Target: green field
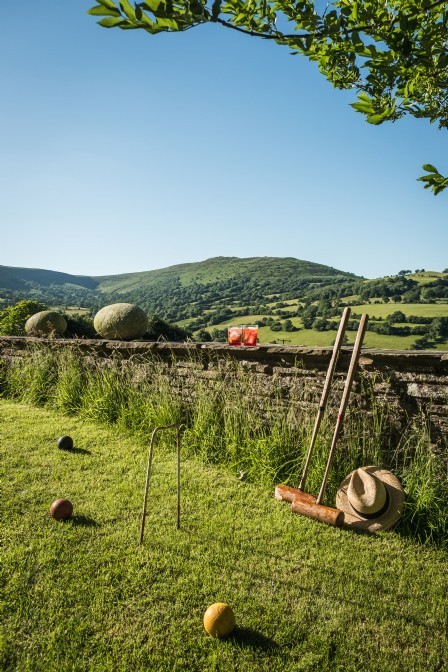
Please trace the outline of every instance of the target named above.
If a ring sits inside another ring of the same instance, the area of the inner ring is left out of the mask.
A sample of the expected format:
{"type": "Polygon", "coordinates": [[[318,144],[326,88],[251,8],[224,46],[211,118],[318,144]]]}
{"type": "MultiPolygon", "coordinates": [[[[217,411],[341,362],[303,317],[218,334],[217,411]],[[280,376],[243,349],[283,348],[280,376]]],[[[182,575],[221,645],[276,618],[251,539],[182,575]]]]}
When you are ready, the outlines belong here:
{"type": "MultiPolygon", "coordinates": [[[[279,344],[298,346],[312,346],[321,347],[333,345],[337,331],[330,331],[320,332],[312,330],[302,329],[296,332],[273,332],[267,327],[263,327],[259,330],[260,338],[260,343],[267,343],[276,341],[279,344]]],[[[371,332],[366,332],[363,348],[369,348],[392,349],[409,349],[418,337],[414,336],[394,336],[382,335],[371,332]]],[[[347,332],[347,345],[353,345],[356,337],[356,332],[347,332]]],[[[442,344],[445,346],[440,349],[448,349],[448,344],[442,344]]]]}
{"type": "Polygon", "coordinates": [[[274,500],[272,489],[261,489],[215,467],[202,465],[183,456],[181,530],[175,530],[175,460],[172,443],[159,446],[154,459],[143,546],[138,541],[148,442],[80,419],[17,403],[0,401],[0,442],[4,472],[2,492],[3,534],[3,633],[0,658],[4,672],[168,672],[384,672],[439,672],[447,668],[448,642],[446,638],[448,581],[447,553],[436,547],[420,544],[398,530],[371,537],[340,530],[291,513],[288,505],[274,500]],[[228,601],[236,614],[237,628],[227,640],[214,640],[206,635],[202,623],[204,611],[215,601],[228,601]],[[65,523],[52,520],[48,514],[51,502],[58,497],[68,497],[74,504],[74,517],[65,523]],[[59,451],[55,441],[62,433],[75,437],[75,451],[59,451]]]}
{"type": "Polygon", "coordinates": [[[397,311],[403,312],[406,316],[411,315],[434,318],[437,317],[448,317],[448,303],[424,304],[415,304],[391,303],[379,304],[365,304],[352,306],[352,312],[357,314],[366,313],[371,317],[380,317],[385,318],[389,315],[397,311]]]}
{"type": "Polygon", "coordinates": [[[419,283],[424,285],[435,280],[439,278],[446,278],[448,274],[440,272],[427,271],[422,273],[412,274],[406,277],[419,283]]]}

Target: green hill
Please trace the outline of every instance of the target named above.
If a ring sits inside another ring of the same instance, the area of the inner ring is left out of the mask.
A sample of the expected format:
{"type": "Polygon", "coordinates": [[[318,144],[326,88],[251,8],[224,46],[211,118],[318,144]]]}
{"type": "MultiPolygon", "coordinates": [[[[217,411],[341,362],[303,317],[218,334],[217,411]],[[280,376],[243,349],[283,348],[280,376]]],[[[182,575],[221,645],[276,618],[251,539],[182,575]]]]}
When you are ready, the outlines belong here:
{"type": "Polygon", "coordinates": [[[217,306],[233,306],[252,305],[301,296],[304,292],[350,281],[357,280],[356,276],[323,265],[291,258],[259,257],[240,259],[236,257],[217,257],[202,262],[182,264],[152,271],[95,277],[77,276],[47,270],[0,267],[0,291],[3,299],[34,298],[52,305],[75,304],[96,308],[117,301],[128,301],[137,304],[147,311],[173,321],[177,321],[198,315],[217,306]]]}
{"type": "Polygon", "coordinates": [[[233,312],[245,306],[255,306],[275,300],[284,300],[295,298],[310,290],[316,290],[359,279],[354,275],[323,265],[291,258],[259,257],[243,259],[232,257],[217,257],[201,262],[178,265],[154,271],[96,278],[99,283],[99,292],[138,304],[145,309],[172,321],[202,316],[207,311],[228,310],[233,312]]]}
{"type": "Polygon", "coordinates": [[[0,303],[6,305],[25,298],[34,299],[53,307],[83,306],[95,312],[104,305],[117,302],[130,302],[168,322],[186,328],[200,339],[225,340],[227,324],[259,323],[261,342],[282,342],[294,344],[327,344],[332,342],[343,305],[352,305],[352,318],[348,326],[350,340],[356,331],[359,315],[364,311],[370,313],[368,343],[372,347],[404,348],[413,347],[447,347],[448,329],[448,274],[429,271],[408,272],[376,279],[367,279],[327,266],[293,258],[255,257],[242,259],[235,257],[218,257],[195,263],[186,263],[146,272],[90,277],[39,269],[16,268],[0,266],[0,303]]]}
{"type": "Polygon", "coordinates": [[[60,272],[48,270],[10,267],[0,266],[0,289],[19,290],[25,290],[29,287],[37,286],[44,287],[51,287],[51,285],[77,287],[92,290],[97,289],[98,283],[94,278],[86,276],[76,276],[60,272]]]}

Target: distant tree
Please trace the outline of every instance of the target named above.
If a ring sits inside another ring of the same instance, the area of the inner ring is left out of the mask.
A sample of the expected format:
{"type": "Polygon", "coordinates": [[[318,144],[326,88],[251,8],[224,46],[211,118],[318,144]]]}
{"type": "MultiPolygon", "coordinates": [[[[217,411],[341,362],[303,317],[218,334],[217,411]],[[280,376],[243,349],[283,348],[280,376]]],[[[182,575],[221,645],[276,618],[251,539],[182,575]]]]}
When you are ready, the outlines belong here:
{"type": "Polygon", "coordinates": [[[330,328],[330,324],[328,320],[326,318],[322,317],[318,317],[313,321],[312,328],[317,331],[325,331],[329,329],[330,328]]]}
{"type": "Polygon", "coordinates": [[[200,329],[195,336],[195,340],[199,342],[211,342],[213,339],[211,334],[208,330],[204,329],[200,329]]]}
{"type": "Polygon", "coordinates": [[[438,317],[433,320],[431,326],[431,333],[434,338],[438,339],[440,338],[445,339],[448,335],[448,317],[438,317]]]}
{"type": "Polygon", "coordinates": [[[25,334],[25,329],[24,329],[26,321],[33,315],[44,310],[48,310],[48,306],[39,302],[31,300],[22,300],[13,305],[8,307],[1,311],[0,312],[0,334],[3,335],[20,336],[25,334]]]}
{"type": "Polygon", "coordinates": [[[193,335],[188,331],[176,325],[167,322],[155,315],[151,315],[148,322],[148,329],[144,337],[152,340],[185,341],[193,335]]]}
{"type": "Polygon", "coordinates": [[[402,297],[402,302],[405,303],[418,303],[420,300],[420,296],[421,292],[420,288],[417,288],[417,289],[405,292],[402,297]]]}
{"type": "Polygon", "coordinates": [[[283,323],[283,330],[287,332],[293,332],[298,330],[298,327],[294,326],[294,325],[291,320],[292,319],[286,319],[283,323]]]}
{"type": "Polygon", "coordinates": [[[227,342],[227,329],[222,329],[214,328],[211,332],[212,341],[217,342],[227,342]]]}
{"type": "Polygon", "coordinates": [[[401,311],[396,311],[387,316],[387,321],[391,323],[401,323],[406,322],[406,315],[401,311]]]}
{"type": "Polygon", "coordinates": [[[431,341],[428,335],[425,335],[420,338],[416,339],[415,343],[411,345],[411,349],[414,350],[422,350],[426,349],[433,348],[435,347],[433,343],[431,341]]]}
{"type": "Polygon", "coordinates": [[[412,274],[412,270],[402,270],[398,272],[399,277],[400,276],[404,276],[410,274],[412,274]]]}
{"type": "Polygon", "coordinates": [[[67,329],[64,335],[65,337],[80,338],[97,338],[98,336],[93,325],[93,320],[90,316],[75,314],[63,314],[64,317],[67,323],[67,329]]]}

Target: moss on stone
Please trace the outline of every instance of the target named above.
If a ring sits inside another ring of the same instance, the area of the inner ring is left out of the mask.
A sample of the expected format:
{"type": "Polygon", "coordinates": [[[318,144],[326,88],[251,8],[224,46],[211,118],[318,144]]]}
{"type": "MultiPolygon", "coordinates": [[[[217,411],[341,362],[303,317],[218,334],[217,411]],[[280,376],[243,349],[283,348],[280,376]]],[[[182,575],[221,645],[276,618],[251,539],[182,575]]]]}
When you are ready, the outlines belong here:
{"type": "Polygon", "coordinates": [[[98,334],[104,338],[130,340],[142,337],[147,330],[148,326],[148,317],[140,307],[127,303],[116,303],[104,307],[95,315],[94,322],[94,327],[98,334]]]}
{"type": "Polygon", "coordinates": [[[46,310],[34,314],[25,322],[25,331],[27,335],[34,336],[47,336],[52,334],[63,335],[67,328],[67,323],[64,317],[56,311],[46,310]]]}

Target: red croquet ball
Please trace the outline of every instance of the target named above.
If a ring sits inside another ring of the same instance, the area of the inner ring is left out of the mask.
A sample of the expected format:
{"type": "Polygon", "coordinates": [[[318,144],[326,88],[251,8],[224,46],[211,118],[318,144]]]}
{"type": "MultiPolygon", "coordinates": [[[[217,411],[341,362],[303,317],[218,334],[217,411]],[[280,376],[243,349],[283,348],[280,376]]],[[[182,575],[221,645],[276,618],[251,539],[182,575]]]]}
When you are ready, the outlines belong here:
{"type": "Polygon", "coordinates": [[[73,510],[73,505],[69,500],[60,498],[54,501],[50,508],[50,515],[56,520],[65,520],[71,517],[73,510]]]}

